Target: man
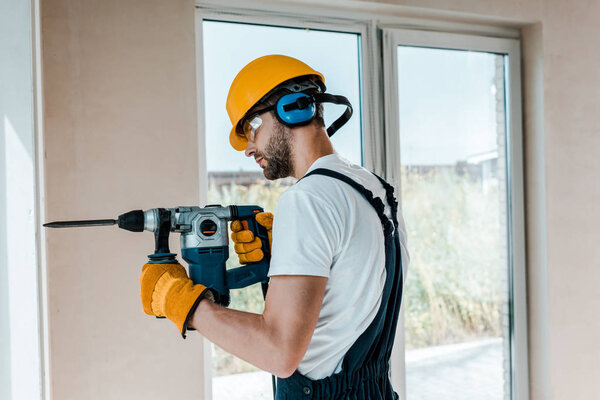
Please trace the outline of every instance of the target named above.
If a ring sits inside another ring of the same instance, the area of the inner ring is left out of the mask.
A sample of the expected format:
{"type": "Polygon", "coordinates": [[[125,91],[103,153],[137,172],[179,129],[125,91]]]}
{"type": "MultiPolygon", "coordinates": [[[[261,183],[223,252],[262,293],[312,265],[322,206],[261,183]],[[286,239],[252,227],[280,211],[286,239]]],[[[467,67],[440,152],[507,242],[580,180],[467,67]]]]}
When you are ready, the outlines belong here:
{"type": "MultiPolygon", "coordinates": [[[[408,264],[405,228],[397,209],[391,186],[365,169],[351,163],[335,153],[329,138],[351,116],[351,107],[346,98],[325,94],[324,76],[297,59],[279,55],[270,55],[254,60],[241,70],[232,83],[227,102],[227,108],[233,127],[230,133],[230,143],[236,149],[255,159],[269,180],[292,176],[300,180],[282,195],[277,206],[273,228],[269,287],[262,315],[232,310],[207,301],[211,296],[210,290],[189,280],[183,267],[178,264],[145,264],[140,279],[145,313],[171,318],[183,335],[190,326],[225,350],[278,377],[277,399],[317,398],[397,399],[389,380],[389,361],[401,299],[403,276],[402,268],[408,264]],[[322,114],[322,101],[347,105],[347,111],[326,130],[322,114]]],[[[261,242],[235,220],[232,224],[232,238],[241,263],[257,261],[263,257],[261,242]]],[[[260,224],[270,229],[274,218],[268,212],[255,217],[260,224]]]]}

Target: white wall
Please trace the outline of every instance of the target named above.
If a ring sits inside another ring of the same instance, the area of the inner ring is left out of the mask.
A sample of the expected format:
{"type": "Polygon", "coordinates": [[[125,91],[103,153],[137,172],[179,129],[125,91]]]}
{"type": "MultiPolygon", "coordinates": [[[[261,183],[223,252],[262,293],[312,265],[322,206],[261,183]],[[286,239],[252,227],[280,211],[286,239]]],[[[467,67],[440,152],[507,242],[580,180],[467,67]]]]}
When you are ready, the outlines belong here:
{"type": "Polygon", "coordinates": [[[34,100],[32,36],[32,5],[29,1],[7,0],[0,3],[0,126],[0,370],[0,399],[35,399],[41,396],[41,364],[38,313],[38,298],[35,211],[35,159],[34,100]]]}

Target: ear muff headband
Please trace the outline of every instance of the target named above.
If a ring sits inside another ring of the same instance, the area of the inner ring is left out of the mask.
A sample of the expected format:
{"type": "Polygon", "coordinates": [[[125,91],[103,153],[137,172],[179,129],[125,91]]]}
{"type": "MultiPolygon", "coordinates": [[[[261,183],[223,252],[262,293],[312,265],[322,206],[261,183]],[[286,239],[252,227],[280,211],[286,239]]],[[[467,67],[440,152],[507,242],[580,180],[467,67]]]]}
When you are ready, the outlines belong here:
{"type": "Polygon", "coordinates": [[[347,98],[343,96],[337,95],[333,95],[325,93],[321,93],[314,95],[315,100],[320,103],[327,102],[346,106],[346,109],[342,115],[330,125],[327,129],[328,136],[330,137],[345,124],[349,121],[353,113],[353,109],[351,104],[347,98]]]}
{"type": "Polygon", "coordinates": [[[276,118],[283,124],[290,127],[295,127],[305,125],[311,122],[315,115],[316,111],[316,103],[333,103],[347,106],[345,112],[327,128],[329,138],[346,123],[351,118],[353,111],[352,107],[349,101],[346,97],[324,93],[308,94],[300,92],[301,93],[293,93],[282,96],[278,101],[274,109],[276,118]]]}

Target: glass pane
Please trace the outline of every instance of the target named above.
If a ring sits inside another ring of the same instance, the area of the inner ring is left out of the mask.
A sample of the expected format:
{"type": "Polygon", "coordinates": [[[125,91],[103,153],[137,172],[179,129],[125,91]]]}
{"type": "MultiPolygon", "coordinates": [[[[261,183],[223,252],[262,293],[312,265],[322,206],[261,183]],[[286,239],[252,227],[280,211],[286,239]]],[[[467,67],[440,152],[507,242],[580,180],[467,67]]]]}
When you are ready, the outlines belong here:
{"type": "Polygon", "coordinates": [[[399,108],[402,176],[402,205],[408,231],[411,266],[406,282],[404,298],[406,334],[407,395],[409,400],[450,399],[510,399],[509,352],[509,294],[508,285],[507,220],[505,56],[488,53],[398,46],[399,108]]]}
{"type": "MultiPolygon", "coordinates": [[[[269,54],[284,54],[300,59],[324,75],[326,80],[327,92],[347,96],[354,108],[354,117],[331,138],[335,149],[347,158],[360,164],[362,159],[360,122],[359,79],[359,36],[354,34],[214,21],[203,21],[203,36],[207,163],[209,183],[208,192],[208,204],[256,204],[269,211],[274,211],[277,200],[284,190],[295,181],[291,178],[275,181],[265,180],[261,169],[252,158],[246,158],[243,152],[237,152],[229,146],[228,136],[231,125],[225,109],[226,98],[231,82],[239,71],[249,62],[258,57],[269,54]]],[[[250,399],[272,399],[271,376],[266,373],[214,346],[213,351],[213,400],[250,399]]],[[[264,304],[260,284],[245,289],[232,291],[231,308],[258,313],[263,312],[264,304]]],[[[324,116],[326,125],[331,124],[344,110],[343,106],[324,104],[324,116]]],[[[237,257],[231,245],[227,268],[238,267],[237,257]]]]}

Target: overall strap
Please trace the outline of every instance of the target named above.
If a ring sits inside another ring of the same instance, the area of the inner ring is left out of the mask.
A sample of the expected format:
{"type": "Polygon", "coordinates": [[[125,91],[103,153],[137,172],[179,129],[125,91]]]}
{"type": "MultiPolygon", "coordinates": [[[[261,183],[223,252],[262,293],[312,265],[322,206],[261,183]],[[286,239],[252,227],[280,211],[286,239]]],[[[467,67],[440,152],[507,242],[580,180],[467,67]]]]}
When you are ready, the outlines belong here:
{"type": "Polygon", "coordinates": [[[394,195],[394,187],[386,181],[376,174],[372,172],[372,173],[380,182],[386,190],[386,199],[388,203],[391,208],[392,214],[392,219],[394,224],[396,228],[398,228],[397,213],[398,203],[394,195]]]}
{"type": "Polygon", "coordinates": [[[402,297],[404,277],[402,267],[400,246],[398,234],[398,222],[397,217],[398,203],[394,195],[394,187],[377,175],[373,173],[378,179],[386,190],[386,199],[391,208],[392,218],[395,228],[396,226],[395,237],[395,264],[394,276],[397,277],[397,283],[393,285],[390,297],[391,303],[387,311],[386,320],[392,322],[387,324],[385,336],[386,338],[384,345],[387,360],[390,358],[400,310],[402,297]]]}
{"type": "MultiPolygon", "coordinates": [[[[386,188],[386,193],[388,196],[388,203],[392,209],[393,223],[387,218],[384,212],[385,206],[383,202],[379,197],[375,197],[372,192],[348,177],[336,171],[323,168],[317,168],[304,175],[303,179],[314,174],[323,175],[335,178],[347,183],[354,188],[365,197],[368,202],[373,206],[382,224],[385,236],[392,234],[397,223],[396,221],[395,214],[396,214],[393,203],[389,203],[389,197],[390,193],[388,188],[386,188]]],[[[391,195],[393,198],[393,187],[388,185],[391,189],[391,195]]],[[[379,176],[378,179],[382,180],[379,176]]]]}

